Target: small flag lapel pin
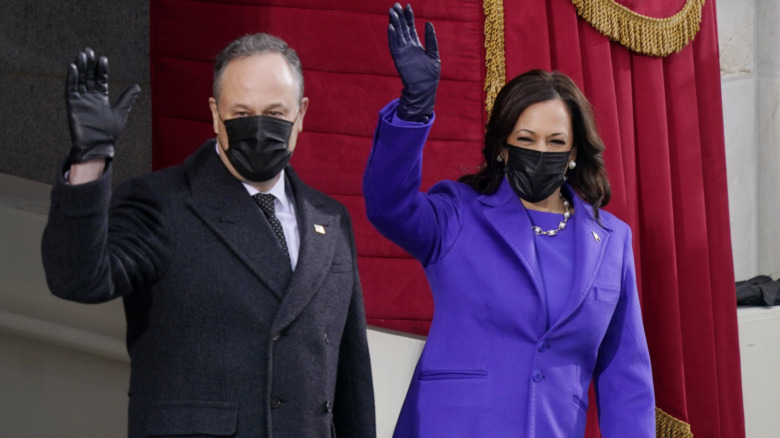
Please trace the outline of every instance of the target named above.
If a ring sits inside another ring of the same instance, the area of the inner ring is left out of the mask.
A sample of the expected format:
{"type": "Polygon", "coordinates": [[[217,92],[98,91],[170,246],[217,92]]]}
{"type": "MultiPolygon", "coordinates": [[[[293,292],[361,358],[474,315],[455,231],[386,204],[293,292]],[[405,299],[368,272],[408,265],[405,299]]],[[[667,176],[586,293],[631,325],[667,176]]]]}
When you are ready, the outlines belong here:
{"type": "Polygon", "coordinates": [[[314,229],[316,233],[323,234],[323,235],[326,234],[325,228],[321,225],[317,224],[314,224],[314,229]]]}
{"type": "Polygon", "coordinates": [[[594,239],[596,242],[600,242],[601,240],[600,236],[594,231],[592,231],[592,236],[593,234],[594,239]]]}

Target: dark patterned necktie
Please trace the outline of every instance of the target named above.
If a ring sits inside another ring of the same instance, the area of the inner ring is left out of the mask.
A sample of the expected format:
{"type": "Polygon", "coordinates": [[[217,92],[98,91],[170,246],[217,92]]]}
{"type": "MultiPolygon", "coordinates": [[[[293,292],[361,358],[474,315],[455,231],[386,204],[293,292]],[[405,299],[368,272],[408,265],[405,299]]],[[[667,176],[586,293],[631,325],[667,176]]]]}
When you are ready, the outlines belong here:
{"type": "Polygon", "coordinates": [[[256,193],[253,197],[267,218],[285,254],[289,261],[289,252],[283,230],[280,222],[275,213],[274,199],[276,199],[274,195],[270,194],[256,193]]]}

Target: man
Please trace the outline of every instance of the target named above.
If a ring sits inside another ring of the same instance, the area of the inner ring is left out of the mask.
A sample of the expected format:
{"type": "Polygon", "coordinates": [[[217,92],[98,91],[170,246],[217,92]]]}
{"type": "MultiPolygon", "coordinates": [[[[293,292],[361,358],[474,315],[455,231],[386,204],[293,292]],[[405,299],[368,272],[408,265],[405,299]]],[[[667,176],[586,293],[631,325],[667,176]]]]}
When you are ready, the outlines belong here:
{"type": "Polygon", "coordinates": [[[210,139],[182,164],[130,180],[109,195],[114,146],[139,89],[137,85],[126,90],[112,109],[108,101],[107,60],[86,48],[69,68],[67,98],[73,148],[53,188],[50,218],[43,236],[42,253],[49,287],[56,296],[75,301],[93,303],[123,297],[127,322],[127,344],[131,365],[128,436],[331,437],[375,437],[374,408],[363,304],[350,219],[343,205],[303,184],[288,163],[301,131],[309,99],[303,97],[303,79],[298,55],[281,40],[265,34],[254,34],[233,41],[217,56],[211,109],[216,140],[210,139]]]}

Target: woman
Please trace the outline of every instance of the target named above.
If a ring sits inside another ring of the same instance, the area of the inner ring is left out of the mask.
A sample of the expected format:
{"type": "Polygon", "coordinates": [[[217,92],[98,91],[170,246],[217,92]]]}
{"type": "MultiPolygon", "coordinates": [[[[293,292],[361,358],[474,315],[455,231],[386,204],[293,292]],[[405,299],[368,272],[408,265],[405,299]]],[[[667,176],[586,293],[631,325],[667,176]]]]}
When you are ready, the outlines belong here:
{"type": "Polygon", "coordinates": [[[592,379],[597,396],[601,432],[604,437],[655,437],[654,404],[651,370],[638,299],[629,226],[599,208],[609,202],[610,192],[602,157],[603,144],[597,133],[589,104],[573,82],[563,74],[532,71],[511,80],[498,94],[485,132],[484,167],[476,174],[463,176],[459,182],[442,181],[425,193],[420,192],[422,149],[433,120],[433,109],[440,64],[432,25],[426,24],[426,50],[422,47],[414,30],[412,10],[396,4],[390,11],[390,49],[404,86],[401,98],[382,109],[364,179],[364,191],[369,219],[381,233],[401,246],[423,264],[434,296],[434,316],[426,345],[418,363],[395,432],[395,437],[575,437],[584,435],[589,386],[592,379]]]}

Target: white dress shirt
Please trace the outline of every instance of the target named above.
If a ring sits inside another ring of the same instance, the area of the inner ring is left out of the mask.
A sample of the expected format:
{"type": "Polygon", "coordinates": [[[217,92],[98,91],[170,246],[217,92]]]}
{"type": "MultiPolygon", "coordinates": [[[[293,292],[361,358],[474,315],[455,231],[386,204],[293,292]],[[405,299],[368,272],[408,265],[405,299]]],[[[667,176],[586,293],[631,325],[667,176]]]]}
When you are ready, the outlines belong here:
{"type": "MultiPolygon", "coordinates": [[[[274,204],[276,215],[281,224],[287,245],[290,258],[291,266],[294,271],[297,265],[300,243],[297,220],[291,188],[286,182],[284,168],[280,173],[280,177],[271,189],[267,192],[261,192],[245,182],[242,183],[251,197],[258,193],[266,193],[271,194],[275,197],[274,204]]],[[[216,145],[217,153],[221,153],[219,145],[216,145]]]]}

